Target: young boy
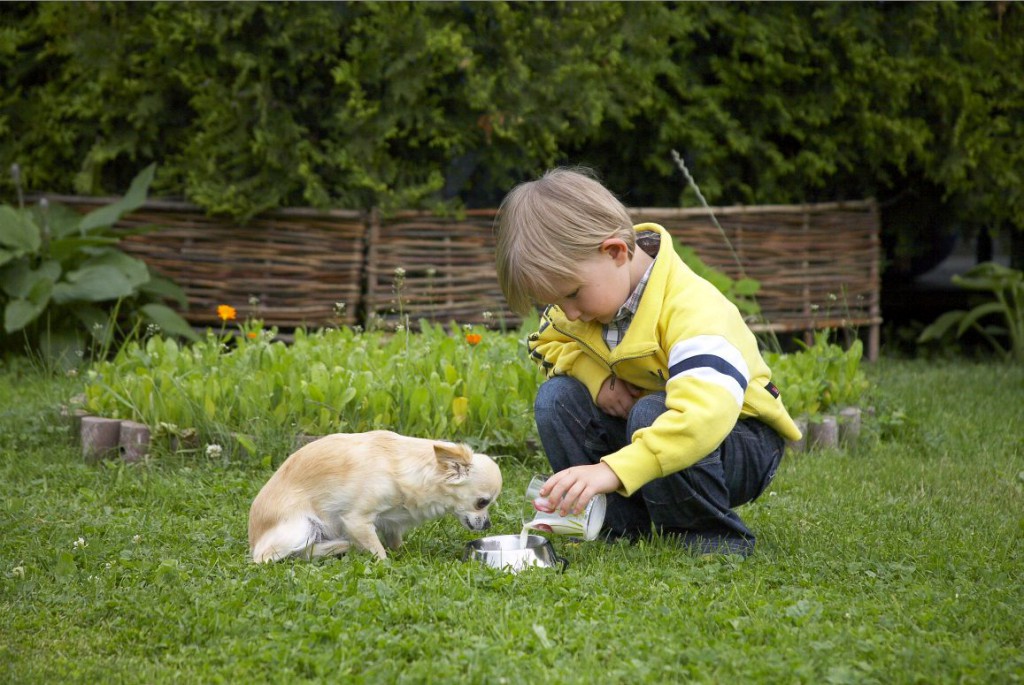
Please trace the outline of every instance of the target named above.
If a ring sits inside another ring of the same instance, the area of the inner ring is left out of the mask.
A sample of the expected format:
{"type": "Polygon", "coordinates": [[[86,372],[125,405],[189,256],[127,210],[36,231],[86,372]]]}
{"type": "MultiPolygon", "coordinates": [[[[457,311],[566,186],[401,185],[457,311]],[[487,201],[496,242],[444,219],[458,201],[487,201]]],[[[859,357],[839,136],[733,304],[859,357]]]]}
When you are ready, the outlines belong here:
{"type": "Polygon", "coordinates": [[[559,168],[513,189],[502,202],[498,213],[496,260],[499,281],[512,310],[524,315],[538,303],[546,304],[539,330],[528,338],[528,349],[547,375],[535,401],[535,416],[542,445],[554,472],[540,495],[561,503],[560,513],[581,512],[594,494],[609,493],[605,525],[609,537],[636,538],[655,532],[676,537],[699,552],[750,554],[756,538],[732,508],[757,498],[772,480],[782,456],[786,439],[797,440],[801,435],[782,403],[755,339],[735,306],[712,285],[695,274],[676,255],[666,230],[653,223],[633,225],[625,208],[610,191],[582,170],[559,168]]]}

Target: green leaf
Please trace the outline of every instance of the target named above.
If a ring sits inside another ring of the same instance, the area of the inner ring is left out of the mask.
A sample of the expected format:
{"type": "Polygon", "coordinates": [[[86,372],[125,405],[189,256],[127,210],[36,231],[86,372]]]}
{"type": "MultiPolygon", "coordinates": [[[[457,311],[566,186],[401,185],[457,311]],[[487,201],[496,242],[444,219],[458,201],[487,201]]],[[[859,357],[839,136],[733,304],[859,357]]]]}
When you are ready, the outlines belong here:
{"type": "Polygon", "coordinates": [[[110,267],[118,270],[132,286],[133,290],[146,283],[150,280],[149,270],[144,261],[130,256],[116,249],[107,249],[97,256],[91,258],[82,265],[82,269],[98,267],[110,267]]]}
{"type": "Polygon", "coordinates": [[[5,205],[0,205],[0,244],[14,249],[16,253],[37,252],[41,244],[41,233],[39,228],[27,213],[5,205]]]}
{"type": "Polygon", "coordinates": [[[82,214],[62,204],[52,203],[45,212],[37,205],[32,208],[32,214],[39,226],[46,226],[52,240],[61,238],[78,233],[80,223],[82,219],[82,214]]]}
{"type": "Polygon", "coordinates": [[[997,302],[989,302],[978,306],[967,312],[959,324],[957,332],[958,337],[966,331],[980,319],[991,314],[1005,314],[1005,309],[1001,303],[997,302]]]}
{"type": "Polygon", "coordinates": [[[77,301],[95,302],[119,299],[133,295],[134,289],[131,283],[119,269],[108,266],[87,267],[66,274],[66,282],[58,283],[55,287],[53,293],[54,301],[61,304],[77,301]]]}
{"type": "Polygon", "coordinates": [[[91,212],[84,217],[79,225],[79,230],[84,233],[100,228],[113,226],[122,216],[140,207],[146,200],[149,186],[153,179],[156,165],[152,164],[138,174],[133,180],[128,191],[120,200],[91,212]]]}
{"type": "Polygon", "coordinates": [[[252,438],[242,433],[232,433],[232,437],[251,455],[256,455],[256,445],[252,438]]]}
{"type": "Polygon", "coordinates": [[[93,255],[117,245],[119,240],[114,237],[96,235],[84,237],[77,235],[52,240],[49,245],[49,255],[63,264],[68,264],[80,259],[85,255],[93,255]]]}
{"type": "Polygon", "coordinates": [[[962,319],[967,313],[962,310],[955,310],[944,313],[922,331],[917,339],[917,343],[922,343],[940,339],[946,335],[948,331],[962,319]]]}
{"type": "Polygon", "coordinates": [[[150,280],[139,287],[140,293],[165,299],[173,300],[183,307],[187,307],[188,301],[187,296],[183,289],[169,279],[156,273],[150,272],[150,280]]]}
{"type": "Polygon", "coordinates": [[[195,341],[199,341],[199,336],[185,320],[170,308],[162,304],[150,303],[139,308],[146,318],[156,324],[165,333],[186,338],[195,341]]]}
{"type": "Polygon", "coordinates": [[[61,267],[56,261],[45,261],[35,270],[30,268],[27,262],[18,262],[10,265],[0,271],[0,288],[8,295],[13,298],[29,298],[32,291],[40,281],[49,281],[51,285],[57,281],[61,274],[61,267]]]}
{"type": "Polygon", "coordinates": [[[348,404],[356,396],[357,392],[354,387],[348,386],[342,395],[337,402],[337,408],[342,408],[348,404]]]}
{"type": "Polygon", "coordinates": [[[36,305],[25,299],[16,299],[8,302],[5,308],[4,317],[4,326],[5,332],[9,334],[22,329],[30,323],[43,311],[44,307],[36,305]]]}
{"type": "Polygon", "coordinates": [[[24,296],[13,299],[6,306],[4,316],[4,328],[8,334],[22,329],[38,317],[48,306],[54,286],[53,281],[47,278],[43,277],[34,281],[24,296]]]}
{"type": "Polygon", "coordinates": [[[735,282],[734,287],[735,293],[742,296],[752,296],[758,293],[761,287],[761,283],[757,279],[741,278],[735,282]]]}

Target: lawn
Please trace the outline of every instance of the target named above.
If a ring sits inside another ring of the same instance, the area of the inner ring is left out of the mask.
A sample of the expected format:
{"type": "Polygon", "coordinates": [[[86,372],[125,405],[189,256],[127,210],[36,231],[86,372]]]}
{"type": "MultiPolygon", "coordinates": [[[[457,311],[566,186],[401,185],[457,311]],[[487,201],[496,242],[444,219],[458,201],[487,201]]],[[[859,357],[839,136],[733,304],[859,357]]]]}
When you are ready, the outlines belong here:
{"type": "MultiPolygon", "coordinates": [[[[382,563],[362,554],[312,563],[290,562],[257,567],[246,561],[246,517],[250,501],[271,473],[266,466],[204,458],[163,457],[141,466],[86,465],[58,414],[58,404],[80,386],[76,379],[47,377],[26,364],[6,365],[0,375],[0,678],[5,683],[98,682],[595,683],[599,682],[1000,683],[1024,681],[1024,367],[967,363],[885,360],[867,367],[880,420],[855,450],[788,455],[769,493],[740,511],[760,538],[751,558],[691,557],[668,542],[554,544],[571,565],[564,574],[538,568],[516,576],[460,561],[461,549],[474,536],[451,518],[426,524],[408,536],[406,547],[382,563]]],[[[518,494],[544,459],[500,459],[507,485],[495,511],[495,533],[518,532],[518,494]]]]}

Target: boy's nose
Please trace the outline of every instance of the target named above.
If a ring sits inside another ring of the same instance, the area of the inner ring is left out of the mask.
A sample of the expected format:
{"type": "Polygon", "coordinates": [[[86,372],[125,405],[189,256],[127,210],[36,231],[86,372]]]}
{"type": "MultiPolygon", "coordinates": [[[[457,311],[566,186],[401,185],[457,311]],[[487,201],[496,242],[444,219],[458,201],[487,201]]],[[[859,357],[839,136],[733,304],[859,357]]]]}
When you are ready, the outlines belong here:
{"type": "Polygon", "coordinates": [[[580,315],[580,311],[576,308],[566,305],[562,305],[561,307],[564,314],[568,320],[573,321],[577,320],[580,315]]]}

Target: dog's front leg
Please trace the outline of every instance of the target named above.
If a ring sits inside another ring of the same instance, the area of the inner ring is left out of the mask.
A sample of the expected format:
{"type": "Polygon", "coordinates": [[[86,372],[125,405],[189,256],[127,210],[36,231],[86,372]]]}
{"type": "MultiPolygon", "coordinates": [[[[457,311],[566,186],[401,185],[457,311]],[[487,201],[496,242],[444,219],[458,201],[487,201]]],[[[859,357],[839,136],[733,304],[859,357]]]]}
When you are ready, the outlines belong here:
{"type": "Polygon", "coordinates": [[[366,521],[345,521],[345,528],[348,534],[348,538],[357,545],[375,554],[379,559],[383,560],[387,558],[385,549],[378,536],[376,528],[372,522],[366,521]]]}
{"type": "Polygon", "coordinates": [[[403,544],[403,536],[401,528],[394,526],[386,526],[383,531],[384,543],[387,549],[396,550],[403,544]]]}

